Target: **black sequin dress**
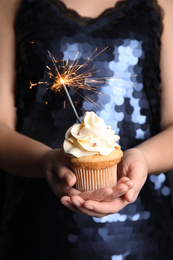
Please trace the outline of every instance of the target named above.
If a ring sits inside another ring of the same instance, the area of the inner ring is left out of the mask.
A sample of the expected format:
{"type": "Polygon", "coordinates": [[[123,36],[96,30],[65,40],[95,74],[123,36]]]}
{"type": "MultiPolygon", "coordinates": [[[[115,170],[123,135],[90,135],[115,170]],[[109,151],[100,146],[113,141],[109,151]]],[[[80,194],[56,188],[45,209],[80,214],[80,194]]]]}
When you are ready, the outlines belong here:
{"type": "MultiPolygon", "coordinates": [[[[61,73],[67,60],[71,63],[78,59],[80,64],[84,64],[89,57],[97,56],[88,64],[87,68],[81,68],[80,74],[94,67],[95,72],[91,78],[103,79],[97,86],[95,92],[85,89],[75,89],[72,85],[69,90],[80,117],[88,110],[93,110],[120,135],[120,144],[123,150],[133,147],[153,135],[159,132],[159,96],[160,74],[159,66],[160,46],[160,39],[162,31],[162,23],[161,10],[155,0],[131,0],[121,1],[112,8],[105,11],[96,19],[90,19],[81,17],[75,12],[66,8],[64,4],[57,0],[23,0],[16,21],[17,51],[17,76],[16,103],[18,114],[17,131],[42,142],[54,148],[61,147],[66,130],[75,122],[76,118],[66,96],[63,91],[54,93],[50,88],[52,81],[48,75],[55,72],[47,50],[49,50],[58,61],[57,65],[61,73]],[[30,88],[30,83],[43,82],[30,88]]],[[[172,242],[173,238],[171,214],[170,191],[165,174],[161,173],[157,175],[150,175],[136,202],[127,206],[121,212],[102,218],[94,218],[83,215],[75,214],[63,206],[51,190],[45,180],[16,177],[8,174],[6,178],[6,190],[0,240],[0,260],[7,260],[15,259],[22,260],[71,260],[167,260],[173,258],[172,242]]]]}

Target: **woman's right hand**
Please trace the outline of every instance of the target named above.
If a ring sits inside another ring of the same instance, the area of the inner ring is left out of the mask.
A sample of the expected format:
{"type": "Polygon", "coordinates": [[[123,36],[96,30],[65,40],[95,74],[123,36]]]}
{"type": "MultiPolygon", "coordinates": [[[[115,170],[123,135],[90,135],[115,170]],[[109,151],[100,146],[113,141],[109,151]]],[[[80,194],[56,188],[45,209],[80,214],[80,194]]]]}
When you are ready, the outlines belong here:
{"type": "Polygon", "coordinates": [[[86,200],[91,199],[99,201],[112,194],[112,189],[108,188],[103,188],[99,194],[100,195],[96,194],[99,192],[88,191],[90,192],[82,192],[74,188],[75,183],[76,181],[76,177],[72,170],[70,169],[69,164],[68,158],[65,155],[61,149],[52,149],[47,152],[43,160],[43,167],[44,175],[49,185],[58,198],[67,197],[69,198],[68,202],[64,201],[63,200],[63,204],[69,208],[74,211],[79,212],[76,207],[72,203],[70,198],[71,198],[76,195],[81,194],[83,194],[81,196],[86,200]]]}
{"type": "Polygon", "coordinates": [[[76,177],[72,170],[69,167],[69,163],[68,159],[63,152],[59,149],[54,149],[48,151],[45,156],[43,166],[44,164],[44,169],[45,177],[49,185],[53,191],[61,200],[62,204],[69,208],[71,210],[78,213],[83,213],[88,215],[92,215],[90,211],[85,209],[84,213],[79,207],[76,207],[76,202],[72,199],[79,196],[85,201],[90,200],[100,202],[105,200],[114,193],[114,197],[117,196],[117,197],[121,196],[127,192],[133,186],[131,182],[126,178],[118,183],[116,190],[116,194],[112,188],[104,188],[94,191],[81,192],[73,187],[76,181],[76,177]]]}
{"type": "Polygon", "coordinates": [[[75,175],[69,167],[68,159],[64,154],[61,149],[53,149],[49,151],[48,151],[44,159],[44,169],[45,177],[48,183],[55,194],[60,198],[65,195],[71,196],[79,193],[73,187],[76,181],[76,179],[75,175]]]}

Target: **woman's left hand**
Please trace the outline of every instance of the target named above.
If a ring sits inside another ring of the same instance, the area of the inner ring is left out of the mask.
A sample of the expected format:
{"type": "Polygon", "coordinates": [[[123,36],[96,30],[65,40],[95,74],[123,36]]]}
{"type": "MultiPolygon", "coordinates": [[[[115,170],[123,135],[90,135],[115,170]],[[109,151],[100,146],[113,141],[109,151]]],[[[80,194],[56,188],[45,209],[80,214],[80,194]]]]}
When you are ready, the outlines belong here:
{"type": "Polygon", "coordinates": [[[72,210],[81,213],[96,217],[101,217],[118,212],[126,206],[126,205],[135,201],[140,191],[146,180],[148,172],[146,162],[143,154],[140,150],[136,148],[131,148],[133,149],[126,150],[121,161],[118,165],[118,180],[117,185],[112,188],[106,188],[98,190],[91,192],[80,192],[79,194],[72,196],[63,196],[61,199],[62,204],[69,207],[72,210]]]}

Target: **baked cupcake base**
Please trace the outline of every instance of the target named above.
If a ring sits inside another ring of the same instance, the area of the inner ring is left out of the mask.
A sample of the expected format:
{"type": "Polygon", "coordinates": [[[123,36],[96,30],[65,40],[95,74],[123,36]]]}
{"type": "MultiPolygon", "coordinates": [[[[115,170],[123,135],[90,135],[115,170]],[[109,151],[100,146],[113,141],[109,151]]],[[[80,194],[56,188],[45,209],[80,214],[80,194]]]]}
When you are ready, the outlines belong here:
{"type": "Polygon", "coordinates": [[[111,167],[103,169],[74,169],[74,173],[76,174],[76,180],[75,188],[81,191],[91,191],[99,189],[105,187],[112,187],[116,185],[117,181],[117,165],[111,167]]]}
{"type": "Polygon", "coordinates": [[[70,163],[71,167],[76,175],[76,186],[75,184],[76,189],[80,190],[81,191],[90,191],[98,189],[105,187],[112,187],[116,185],[117,181],[117,165],[121,159],[121,158],[123,154],[122,150],[118,148],[117,148],[110,154],[105,156],[97,154],[98,155],[87,156],[79,158],[74,157],[70,158],[70,163]]]}

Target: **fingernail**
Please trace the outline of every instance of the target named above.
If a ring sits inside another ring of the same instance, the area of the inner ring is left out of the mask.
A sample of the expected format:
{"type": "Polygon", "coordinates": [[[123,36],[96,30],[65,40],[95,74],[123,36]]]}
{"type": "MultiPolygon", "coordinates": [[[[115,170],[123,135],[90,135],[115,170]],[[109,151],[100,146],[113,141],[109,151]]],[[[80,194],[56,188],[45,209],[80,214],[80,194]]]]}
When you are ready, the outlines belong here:
{"type": "Polygon", "coordinates": [[[74,201],[73,202],[76,207],[80,207],[81,206],[79,201],[76,200],[74,201]]]}
{"type": "Polygon", "coordinates": [[[68,185],[72,185],[71,184],[73,185],[72,181],[73,179],[73,175],[70,173],[69,172],[66,176],[66,181],[68,185]]]}
{"type": "Polygon", "coordinates": [[[65,176],[68,181],[70,181],[72,177],[73,176],[69,173],[67,173],[66,176],[65,176]]]}
{"type": "Polygon", "coordinates": [[[69,203],[65,201],[61,202],[64,206],[69,207],[69,203]]]}
{"type": "Polygon", "coordinates": [[[134,193],[133,192],[129,194],[128,197],[128,201],[131,202],[134,196],[134,193]]]}
{"type": "Polygon", "coordinates": [[[87,209],[92,210],[94,209],[92,205],[89,205],[85,206],[87,209]]]}

